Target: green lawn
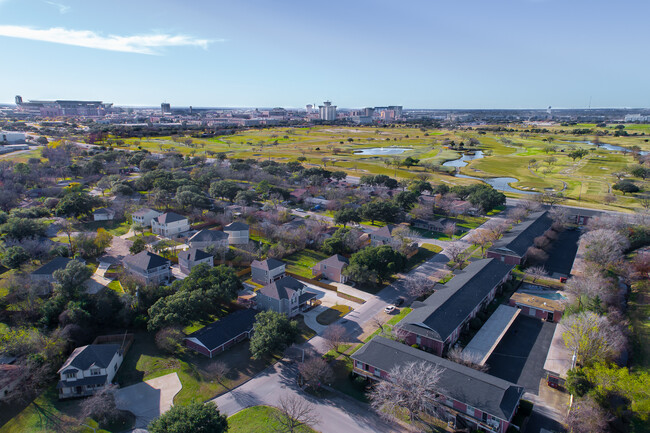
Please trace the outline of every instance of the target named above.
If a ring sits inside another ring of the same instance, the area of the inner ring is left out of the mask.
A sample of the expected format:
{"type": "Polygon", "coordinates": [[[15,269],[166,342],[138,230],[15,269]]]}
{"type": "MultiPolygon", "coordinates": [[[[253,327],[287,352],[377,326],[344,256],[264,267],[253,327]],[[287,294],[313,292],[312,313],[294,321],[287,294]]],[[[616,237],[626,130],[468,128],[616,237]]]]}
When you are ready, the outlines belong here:
{"type": "MultiPolygon", "coordinates": [[[[229,433],[272,433],[278,431],[279,425],[274,416],[280,413],[278,409],[268,406],[254,406],[243,410],[233,415],[228,418],[229,433]]],[[[303,426],[295,431],[297,433],[316,433],[317,431],[307,426],[303,426]]],[[[321,421],[326,423],[326,420],[321,421]]]]}
{"type": "Polygon", "coordinates": [[[124,291],[122,287],[120,282],[118,280],[114,280],[110,282],[107,287],[112,290],[118,293],[124,293],[124,291]]]}
{"type": "Polygon", "coordinates": [[[346,305],[337,304],[320,313],[316,319],[319,324],[324,325],[329,325],[350,312],[352,308],[346,305]]]}
{"type": "Polygon", "coordinates": [[[179,356],[172,355],[162,351],[155,345],[153,333],[137,333],[134,343],[127,354],[117,376],[117,382],[123,387],[168,374],[173,372],[177,373],[183,387],[174,399],[174,404],[186,404],[190,402],[202,402],[217,396],[246,381],[270,365],[268,360],[253,360],[250,356],[248,341],[237,344],[227,351],[216,356],[211,359],[192,351],[188,351],[184,354],[179,356]],[[222,384],[210,375],[208,365],[218,361],[224,362],[230,369],[222,384]]]}
{"type": "Polygon", "coordinates": [[[307,278],[312,278],[312,268],[317,263],[329,257],[325,254],[320,252],[308,249],[297,252],[288,256],[283,259],[287,264],[286,269],[287,272],[291,272],[307,278]]]}
{"type": "MultiPolygon", "coordinates": [[[[71,425],[79,425],[80,404],[82,400],[72,399],[60,401],[54,383],[48,389],[0,428],[0,433],[48,432],[63,431],[72,431],[71,425]]],[[[107,430],[100,430],[95,420],[87,419],[84,423],[97,429],[95,433],[107,433],[111,431],[117,432],[127,430],[133,427],[135,419],[130,413],[124,413],[124,417],[113,425],[106,426],[107,430]]],[[[80,430],[73,430],[82,433],[94,431],[85,427],[80,430]]],[[[2,410],[11,410],[9,406],[2,410]]]]}
{"type": "Polygon", "coordinates": [[[126,234],[129,230],[131,226],[131,223],[127,221],[122,222],[112,221],[91,221],[79,225],[79,229],[86,231],[95,231],[100,228],[104,228],[106,230],[114,236],[120,236],[126,234]]]}
{"type": "Polygon", "coordinates": [[[629,304],[629,308],[628,313],[632,327],[632,348],[634,368],[641,369],[647,371],[650,369],[650,282],[646,281],[639,281],[633,284],[629,304]]]}

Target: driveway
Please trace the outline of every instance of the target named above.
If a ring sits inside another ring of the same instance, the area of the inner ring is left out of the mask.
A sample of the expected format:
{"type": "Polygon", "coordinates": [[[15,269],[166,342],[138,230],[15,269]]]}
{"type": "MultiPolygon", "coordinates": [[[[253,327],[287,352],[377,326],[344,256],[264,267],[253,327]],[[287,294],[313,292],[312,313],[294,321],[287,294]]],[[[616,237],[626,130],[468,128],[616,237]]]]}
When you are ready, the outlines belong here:
{"type": "Polygon", "coordinates": [[[320,419],[320,423],[314,426],[315,430],[325,433],[362,433],[373,432],[382,433],[406,431],[401,426],[385,421],[367,406],[360,403],[355,400],[339,394],[323,398],[316,398],[305,393],[296,385],[297,372],[295,364],[278,362],[254,378],[228,393],[211,400],[216,403],[220,412],[229,416],[241,410],[252,406],[263,405],[277,406],[280,397],[287,396],[296,396],[312,403],[320,419]]]}
{"type": "Polygon", "coordinates": [[[135,428],[146,428],[152,420],[157,418],[171,408],[173,404],[173,398],[183,388],[176,372],[167,375],[152,379],[117,390],[115,396],[118,409],[130,411],[136,416],[135,428]]]}
{"type": "Polygon", "coordinates": [[[319,305],[306,312],[303,312],[302,314],[306,325],[313,330],[318,334],[323,333],[327,327],[326,325],[321,325],[316,319],[318,315],[330,308],[324,305],[319,305]]]}

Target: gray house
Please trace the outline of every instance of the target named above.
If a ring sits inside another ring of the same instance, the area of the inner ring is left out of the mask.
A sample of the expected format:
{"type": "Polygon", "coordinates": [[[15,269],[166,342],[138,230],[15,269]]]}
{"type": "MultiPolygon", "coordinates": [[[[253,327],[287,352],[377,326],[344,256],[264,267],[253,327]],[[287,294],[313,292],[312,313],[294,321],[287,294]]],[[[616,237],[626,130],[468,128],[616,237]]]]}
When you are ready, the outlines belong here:
{"type": "Polygon", "coordinates": [[[190,237],[188,241],[190,247],[204,249],[210,246],[213,246],[217,248],[227,248],[229,244],[229,235],[222,231],[204,229],[199,231],[190,237]]]}
{"type": "Polygon", "coordinates": [[[179,265],[181,272],[188,275],[193,267],[203,263],[207,264],[211,267],[215,266],[214,265],[213,260],[213,256],[200,249],[195,248],[191,248],[178,254],[179,265]]]}
{"type": "MultiPolygon", "coordinates": [[[[63,257],[57,257],[52,260],[46,264],[37,269],[30,274],[30,279],[33,281],[44,281],[52,283],[56,282],[55,281],[53,273],[58,270],[65,269],[68,264],[72,261],[72,259],[63,257]]],[[[76,259],[81,262],[85,264],[85,261],[82,259],[76,259]]]]}
{"type": "Polygon", "coordinates": [[[141,279],[148,284],[152,283],[155,284],[165,283],[169,281],[171,277],[171,261],[148,251],[143,251],[135,255],[131,255],[124,258],[123,263],[127,270],[133,275],[141,279]]]}
{"type": "Polygon", "coordinates": [[[264,285],[272,283],[274,281],[284,277],[286,270],[286,265],[282,261],[270,258],[262,261],[254,260],[251,264],[251,274],[252,280],[256,283],[264,285]]]}
{"type": "Polygon", "coordinates": [[[256,300],[259,307],[285,314],[290,317],[294,316],[305,310],[310,305],[312,300],[318,295],[307,291],[304,284],[292,277],[284,277],[267,285],[258,291],[256,300]]]}
{"type": "Polygon", "coordinates": [[[249,227],[247,224],[239,222],[234,222],[229,224],[224,227],[224,232],[229,235],[228,241],[230,245],[247,244],[249,241],[249,227]]]}
{"type": "Polygon", "coordinates": [[[390,245],[392,241],[392,232],[396,226],[391,225],[387,225],[383,227],[370,233],[371,245],[374,246],[390,245]]]}

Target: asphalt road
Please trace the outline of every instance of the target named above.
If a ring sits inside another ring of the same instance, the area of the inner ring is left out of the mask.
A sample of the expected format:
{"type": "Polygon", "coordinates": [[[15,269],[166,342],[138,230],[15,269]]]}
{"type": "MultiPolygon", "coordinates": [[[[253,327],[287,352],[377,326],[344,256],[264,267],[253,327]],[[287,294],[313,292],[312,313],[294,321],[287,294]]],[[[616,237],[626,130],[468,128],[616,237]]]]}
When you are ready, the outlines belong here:
{"type": "Polygon", "coordinates": [[[353,399],[343,396],[335,395],[328,397],[316,398],[307,394],[300,390],[296,383],[297,371],[295,364],[279,362],[269,368],[254,378],[229,392],[213,400],[221,412],[229,416],[245,408],[258,405],[265,405],[278,406],[280,397],[295,396],[310,402],[321,421],[312,427],[323,433],[362,433],[373,432],[384,433],[405,431],[401,426],[387,422],[366,406],[353,399]]]}

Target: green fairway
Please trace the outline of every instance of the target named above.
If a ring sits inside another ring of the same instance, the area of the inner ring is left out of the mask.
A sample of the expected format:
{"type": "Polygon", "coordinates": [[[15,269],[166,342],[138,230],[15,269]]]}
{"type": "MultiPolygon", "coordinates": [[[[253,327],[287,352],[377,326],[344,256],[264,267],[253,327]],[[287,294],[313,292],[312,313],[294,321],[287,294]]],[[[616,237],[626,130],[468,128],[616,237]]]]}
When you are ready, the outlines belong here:
{"type": "MultiPolygon", "coordinates": [[[[159,153],[172,150],[187,155],[202,155],[211,156],[223,152],[230,158],[272,159],[283,163],[304,156],[303,166],[322,166],[332,170],[342,170],[353,176],[362,176],[366,174],[384,174],[402,179],[424,176],[437,183],[458,184],[472,184],[477,180],[453,177],[454,167],[441,167],[441,163],[459,158],[464,151],[481,149],[485,154],[484,158],[470,161],[468,165],[459,169],[459,173],[477,177],[515,177],[517,181],[510,185],[516,189],[560,192],[568,198],[567,203],[589,207],[595,205],[614,210],[623,210],[641,207],[631,195],[625,196],[611,189],[617,179],[612,175],[635,163],[632,153],[611,152],[586,143],[592,141],[627,147],[637,146],[643,150],[650,150],[648,139],[650,125],[626,125],[627,136],[614,136],[614,128],[585,124],[568,126],[555,125],[546,127],[547,132],[533,132],[525,125],[514,126],[506,132],[480,131],[471,128],[455,130],[406,127],[350,127],[334,126],[282,127],[244,130],[232,135],[210,138],[193,138],[190,145],[185,143],[186,137],[165,137],[126,139],[124,147],[132,149],[140,148],[159,153]],[[388,146],[403,147],[408,151],[394,155],[361,155],[354,152],[362,149],[388,146]],[[394,163],[409,157],[420,159],[420,164],[409,168],[394,163]],[[574,160],[566,155],[577,149],[589,149],[589,154],[583,158],[574,160]],[[451,148],[452,142],[456,144],[465,143],[464,149],[451,148]],[[573,133],[579,129],[590,129],[588,134],[573,133]]],[[[648,188],[648,182],[641,179],[633,179],[643,190],[648,188]]],[[[509,192],[510,197],[518,193],[509,192]]]]}

